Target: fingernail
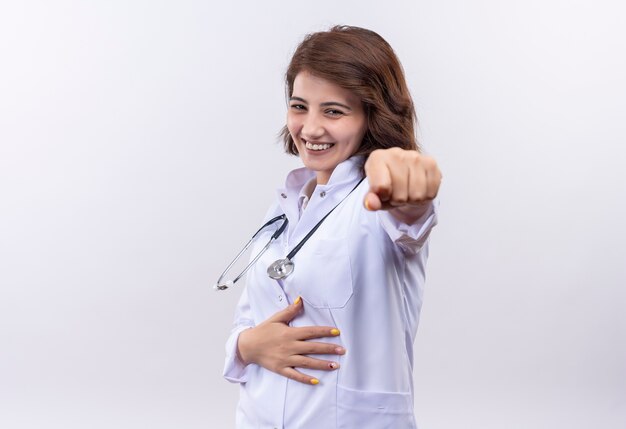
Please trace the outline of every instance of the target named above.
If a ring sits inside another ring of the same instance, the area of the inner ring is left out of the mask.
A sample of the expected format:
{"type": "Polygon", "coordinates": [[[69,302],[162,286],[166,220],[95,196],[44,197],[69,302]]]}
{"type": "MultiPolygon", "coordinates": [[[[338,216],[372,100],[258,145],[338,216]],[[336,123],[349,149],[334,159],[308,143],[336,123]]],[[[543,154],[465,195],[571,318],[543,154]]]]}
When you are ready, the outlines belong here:
{"type": "Polygon", "coordinates": [[[294,304],[296,305],[300,304],[301,300],[301,296],[299,296],[295,299],[294,304]]]}
{"type": "Polygon", "coordinates": [[[332,334],[330,335],[336,336],[340,335],[340,330],[336,328],[332,328],[334,329],[331,329],[330,333],[332,334]]]}
{"type": "Polygon", "coordinates": [[[336,349],[335,347],[335,351],[337,354],[341,354],[345,353],[345,349],[341,347],[337,347],[336,349]]]}
{"type": "Polygon", "coordinates": [[[319,380],[315,378],[314,378],[310,380],[310,382],[312,385],[316,385],[319,384],[319,380]]]}
{"type": "Polygon", "coordinates": [[[368,211],[371,211],[371,207],[370,209],[368,198],[366,198],[364,203],[365,207],[368,211]]]}
{"type": "Polygon", "coordinates": [[[334,362],[330,362],[332,363],[329,363],[329,368],[332,369],[336,369],[340,366],[336,363],[334,362]]]}

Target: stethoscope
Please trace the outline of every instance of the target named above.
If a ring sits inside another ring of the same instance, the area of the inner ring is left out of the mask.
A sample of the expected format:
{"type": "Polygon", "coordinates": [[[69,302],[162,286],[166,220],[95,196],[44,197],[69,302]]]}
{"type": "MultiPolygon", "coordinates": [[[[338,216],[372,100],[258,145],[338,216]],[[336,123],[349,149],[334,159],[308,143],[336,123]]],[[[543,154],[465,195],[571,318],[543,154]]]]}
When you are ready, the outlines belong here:
{"type": "MultiPolygon", "coordinates": [[[[288,224],[288,219],[284,213],[271,219],[258,229],[244,247],[237,255],[220,276],[214,287],[215,290],[223,290],[227,289],[245,275],[247,271],[251,268],[270,246],[284,231],[288,224]],[[268,242],[251,261],[233,280],[228,281],[224,281],[224,278],[231,268],[240,258],[243,254],[251,245],[259,234],[268,227],[280,221],[283,221],[271,236],[268,242]]],[[[274,277],[270,274],[271,278],[283,278],[290,274],[293,270],[293,265],[288,254],[286,259],[275,261],[268,269],[268,275],[271,267],[278,273],[283,273],[281,277],[274,277]],[[287,260],[292,263],[289,269],[286,263],[284,268],[278,266],[278,262],[287,260]]]]}
{"type": "MultiPolygon", "coordinates": [[[[225,290],[232,286],[245,275],[248,270],[255,264],[270,246],[286,229],[289,222],[285,214],[281,214],[269,220],[257,230],[241,251],[237,255],[220,276],[217,281],[214,287],[215,290],[225,290]],[[281,222],[277,229],[271,236],[268,242],[242,271],[232,280],[225,281],[224,278],[232,267],[240,258],[251,245],[257,236],[264,230],[277,222],[281,222]]],[[[328,216],[355,190],[365,178],[361,178],[351,191],[320,220],[293,249],[289,252],[285,258],[274,261],[267,269],[267,273],[269,277],[275,280],[283,279],[290,275],[294,270],[295,266],[293,259],[303,246],[321,225],[328,216]]]]}

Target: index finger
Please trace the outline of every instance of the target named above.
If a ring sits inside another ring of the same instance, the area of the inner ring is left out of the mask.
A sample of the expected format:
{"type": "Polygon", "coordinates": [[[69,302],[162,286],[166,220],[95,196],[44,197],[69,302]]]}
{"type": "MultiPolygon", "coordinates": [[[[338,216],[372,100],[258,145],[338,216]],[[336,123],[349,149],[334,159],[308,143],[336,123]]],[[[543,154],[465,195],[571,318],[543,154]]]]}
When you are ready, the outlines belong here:
{"type": "Polygon", "coordinates": [[[372,160],[372,163],[366,165],[366,175],[368,178],[370,192],[376,194],[383,203],[389,200],[392,194],[392,176],[386,163],[379,160],[372,160]]]}
{"type": "Polygon", "coordinates": [[[296,334],[295,337],[300,340],[307,340],[319,338],[332,337],[336,337],[340,335],[340,330],[334,327],[328,327],[309,326],[305,327],[297,327],[293,328],[296,334]]]}

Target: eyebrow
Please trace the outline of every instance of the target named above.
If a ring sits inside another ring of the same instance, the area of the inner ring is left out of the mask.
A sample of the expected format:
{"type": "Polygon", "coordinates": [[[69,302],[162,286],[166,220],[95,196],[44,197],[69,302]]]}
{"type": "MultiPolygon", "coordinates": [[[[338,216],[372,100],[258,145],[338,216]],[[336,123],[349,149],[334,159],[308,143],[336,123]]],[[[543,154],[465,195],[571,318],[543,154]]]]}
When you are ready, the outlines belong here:
{"type": "MultiPolygon", "coordinates": [[[[342,103],[337,102],[333,101],[328,101],[330,102],[324,102],[319,105],[323,107],[334,106],[339,106],[351,111],[353,110],[351,107],[342,103]]],[[[299,101],[308,104],[308,102],[302,98],[298,97],[290,97],[290,101],[299,101]]]]}

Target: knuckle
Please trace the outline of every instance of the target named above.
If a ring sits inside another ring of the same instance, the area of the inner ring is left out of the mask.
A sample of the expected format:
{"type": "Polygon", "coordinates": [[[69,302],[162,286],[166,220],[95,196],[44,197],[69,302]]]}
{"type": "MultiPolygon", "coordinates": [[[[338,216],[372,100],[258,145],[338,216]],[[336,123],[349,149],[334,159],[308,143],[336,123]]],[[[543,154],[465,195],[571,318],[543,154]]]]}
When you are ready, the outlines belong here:
{"type": "Polygon", "coordinates": [[[306,349],[306,354],[319,354],[320,352],[320,350],[318,346],[314,344],[310,344],[306,349]]]}
{"type": "Polygon", "coordinates": [[[425,190],[423,189],[418,189],[414,191],[412,197],[412,202],[419,202],[424,200],[427,196],[427,194],[425,190]]]}
{"type": "Polygon", "coordinates": [[[318,329],[314,327],[309,327],[311,328],[305,328],[302,332],[302,339],[308,339],[317,338],[320,336],[319,333],[319,329],[318,329]]]}
{"type": "Polygon", "coordinates": [[[370,183],[370,190],[377,194],[382,193],[387,193],[391,191],[391,181],[386,179],[384,180],[380,180],[380,179],[370,183]]]}
{"type": "Polygon", "coordinates": [[[314,328],[308,327],[304,327],[302,328],[297,328],[298,330],[298,339],[300,340],[304,340],[308,338],[312,338],[314,335],[314,328]]]}
{"type": "Polygon", "coordinates": [[[408,201],[408,195],[402,195],[400,196],[394,196],[391,201],[391,204],[394,205],[399,205],[406,204],[408,201]]]}
{"type": "Polygon", "coordinates": [[[323,328],[324,327],[319,327],[317,328],[316,328],[314,333],[316,338],[320,338],[327,337],[329,329],[323,328]]]}
{"type": "Polygon", "coordinates": [[[412,159],[409,164],[409,168],[411,169],[411,173],[415,173],[419,174],[420,172],[425,171],[426,167],[422,160],[419,158],[415,159],[412,159]]]}
{"type": "Polygon", "coordinates": [[[326,361],[321,361],[316,364],[316,369],[321,370],[327,370],[331,369],[330,364],[330,362],[326,361]]]}
{"type": "Polygon", "coordinates": [[[428,190],[427,194],[426,192],[426,197],[432,199],[433,199],[437,196],[438,192],[438,187],[434,187],[434,188],[428,190]]]}
{"type": "Polygon", "coordinates": [[[372,164],[374,164],[379,161],[380,158],[382,154],[381,149],[376,149],[370,153],[367,159],[364,167],[367,169],[367,168],[371,167],[372,164]]]}
{"type": "Polygon", "coordinates": [[[331,328],[322,327],[318,327],[315,329],[315,333],[316,337],[320,338],[329,336],[328,333],[329,332],[331,328]]]}
{"type": "Polygon", "coordinates": [[[424,156],[426,157],[423,157],[423,161],[426,166],[432,169],[438,168],[436,160],[433,158],[428,156],[424,156]]]}

